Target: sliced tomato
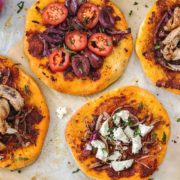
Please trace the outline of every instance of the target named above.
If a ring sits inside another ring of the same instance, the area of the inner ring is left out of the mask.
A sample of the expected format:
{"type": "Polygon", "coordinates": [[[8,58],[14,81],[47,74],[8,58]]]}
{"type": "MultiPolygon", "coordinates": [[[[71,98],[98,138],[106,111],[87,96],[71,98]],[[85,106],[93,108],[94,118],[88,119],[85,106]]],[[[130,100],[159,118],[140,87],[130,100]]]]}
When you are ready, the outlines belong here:
{"type": "Polygon", "coordinates": [[[43,10],[42,15],[43,20],[45,24],[56,25],[57,25],[63,22],[66,18],[68,14],[68,10],[67,9],[64,5],[65,4],[61,3],[55,2],[56,3],[51,3],[43,10]]]}
{"type": "Polygon", "coordinates": [[[96,33],[92,35],[89,40],[88,45],[89,50],[90,50],[96,54],[100,56],[107,56],[111,54],[113,49],[113,45],[112,38],[104,33],[96,33]]]}
{"type": "Polygon", "coordinates": [[[99,11],[98,7],[94,4],[90,3],[83,3],[85,4],[81,5],[78,11],[77,16],[78,20],[88,29],[93,29],[91,28],[95,27],[98,22],[99,16],[99,11]]]}
{"type": "Polygon", "coordinates": [[[74,51],[80,51],[86,48],[87,46],[87,34],[83,32],[80,32],[76,30],[74,31],[68,32],[65,36],[65,43],[68,48],[74,51]]]}
{"type": "Polygon", "coordinates": [[[49,59],[50,69],[54,72],[61,72],[63,71],[69,66],[70,62],[70,54],[63,49],[65,48],[59,48],[61,49],[56,49],[50,54],[49,59]]]}

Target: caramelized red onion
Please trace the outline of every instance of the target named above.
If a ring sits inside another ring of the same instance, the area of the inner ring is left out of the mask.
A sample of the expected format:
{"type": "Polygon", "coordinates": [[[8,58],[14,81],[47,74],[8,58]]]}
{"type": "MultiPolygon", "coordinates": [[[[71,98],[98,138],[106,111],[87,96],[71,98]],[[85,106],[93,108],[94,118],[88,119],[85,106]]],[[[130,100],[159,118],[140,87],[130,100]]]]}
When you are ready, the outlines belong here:
{"type": "Polygon", "coordinates": [[[79,5],[79,4],[78,0],[65,0],[65,5],[68,9],[69,14],[72,15],[76,15],[79,5]]]}

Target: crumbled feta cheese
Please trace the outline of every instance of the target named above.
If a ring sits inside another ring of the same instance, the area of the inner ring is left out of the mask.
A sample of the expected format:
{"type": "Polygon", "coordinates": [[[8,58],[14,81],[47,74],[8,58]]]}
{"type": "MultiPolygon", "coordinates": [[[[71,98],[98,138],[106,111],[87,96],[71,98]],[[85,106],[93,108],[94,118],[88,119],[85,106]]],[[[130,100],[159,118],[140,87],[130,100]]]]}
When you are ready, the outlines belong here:
{"type": "Polygon", "coordinates": [[[85,149],[89,151],[93,150],[92,149],[92,146],[88,143],[87,145],[86,143],[86,148],[85,149]]]}
{"type": "Polygon", "coordinates": [[[9,134],[13,134],[17,133],[17,130],[13,128],[9,127],[8,126],[6,133],[9,134]]]}
{"type": "Polygon", "coordinates": [[[124,130],[124,133],[129,137],[127,138],[132,139],[134,136],[134,132],[128,125],[124,130]]]}
{"type": "Polygon", "coordinates": [[[113,116],[113,121],[116,126],[118,126],[120,122],[120,117],[115,114],[113,116]]]}
{"type": "Polygon", "coordinates": [[[96,148],[101,149],[105,148],[106,146],[105,145],[102,141],[98,140],[93,140],[92,142],[91,140],[91,145],[96,148]]]}
{"type": "Polygon", "coordinates": [[[114,138],[115,140],[119,140],[123,142],[124,143],[129,143],[129,139],[128,138],[123,131],[121,127],[114,129],[113,132],[114,138]]]}
{"type": "Polygon", "coordinates": [[[129,111],[125,110],[123,110],[121,111],[116,113],[116,116],[120,117],[123,121],[128,122],[129,115],[129,111]]]}
{"type": "Polygon", "coordinates": [[[122,147],[123,151],[129,150],[128,149],[128,147],[124,146],[123,145],[123,149],[122,147]]]}
{"type": "Polygon", "coordinates": [[[139,135],[133,138],[132,139],[132,152],[133,154],[137,154],[141,149],[142,147],[141,138],[139,135]]]}
{"type": "Polygon", "coordinates": [[[155,127],[153,125],[149,126],[147,126],[144,124],[139,124],[139,128],[141,133],[142,138],[143,137],[149,133],[150,131],[151,133],[151,130],[155,127]]]}
{"type": "Polygon", "coordinates": [[[129,160],[119,161],[115,161],[111,162],[111,167],[116,171],[122,171],[131,167],[134,161],[135,160],[131,159],[129,160]]]}
{"type": "Polygon", "coordinates": [[[100,133],[102,136],[106,136],[110,134],[109,129],[108,119],[107,121],[106,119],[105,123],[104,121],[100,129],[100,133]]]}
{"type": "Polygon", "coordinates": [[[106,161],[108,156],[108,152],[104,149],[98,149],[96,154],[96,158],[102,160],[102,161],[106,161]]]}
{"type": "Polygon", "coordinates": [[[108,160],[115,161],[121,158],[122,156],[122,154],[118,151],[114,151],[113,154],[108,157],[108,160]]]}
{"type": "Polygon", "coordinates": [[[66,113],[67,115],[67,111],[65,107],[59,107],[56,109],[56,113],[59,119],[62,119],[63,118],[66,113]]]}

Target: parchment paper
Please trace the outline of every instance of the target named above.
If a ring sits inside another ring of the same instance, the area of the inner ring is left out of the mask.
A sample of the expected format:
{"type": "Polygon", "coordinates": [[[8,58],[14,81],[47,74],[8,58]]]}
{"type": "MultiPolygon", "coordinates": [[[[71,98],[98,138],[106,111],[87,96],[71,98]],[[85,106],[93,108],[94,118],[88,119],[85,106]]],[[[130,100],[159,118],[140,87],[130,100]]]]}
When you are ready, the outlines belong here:
{"type": "MultiPolygon", "coordinates": [[[[64,134],[64,130],[67,122],[75,111],[82,105],[90,99],[99,96],[104,93],[116,88],[127,85],[136,85],[147,89],[156,96],[160,100],[167,110],[171,119],[171,137],[169,142],[168,151],[164,161],[157,172],[152,176],[156,180],[180,180],[180,123],[176,123],[176,119],[180,117],[180,97],[164,90],[154,86],[144,74],[139,61],[135,53],[133,53],[128,66],[122,78],[117,81],[104,91],[93,96],[83,97],[77,97],[60,93],[48,88],[33,74],[28,65],[28,62],[23,53],[23,48],[22,41],[24,30],[25,15],[27,10],[35,0],[25,0],[25,6],[21,12],[17,15],[17,4],[21,0],[6,0],[6,6],[0,17],[0,53],[9,57],[16,62],[20,62],[24,70],[36,80],[46,98],[49,108],[51,117],[49,130],[45,142],[42,152],[37,161],[32,165],[21,170],[21,173],[7,171],[9,170],[0,169],[0,180],[72,180],[89,180],[82,172],[80,172],[73,174],[72,172],[78,168],[73,160],[65,142],[64,134]],[[67,107],[68,113],[63,119],[59,120],[55,112],[58,106],[67,107]],[[172,143],[173,139],[178,143],[172,143]]],[[[116,0],[114,1],[124,13],[129,24],[132,29],[133,35],[135,40],[138,30],[140,24],[144,18],[146,13],[154,2],[153,0],[135,0],[139,4],[134,6],[134,0],[116,0]],[[132,14],[130,17],[129,13],[132,9],[132,14]]]]}

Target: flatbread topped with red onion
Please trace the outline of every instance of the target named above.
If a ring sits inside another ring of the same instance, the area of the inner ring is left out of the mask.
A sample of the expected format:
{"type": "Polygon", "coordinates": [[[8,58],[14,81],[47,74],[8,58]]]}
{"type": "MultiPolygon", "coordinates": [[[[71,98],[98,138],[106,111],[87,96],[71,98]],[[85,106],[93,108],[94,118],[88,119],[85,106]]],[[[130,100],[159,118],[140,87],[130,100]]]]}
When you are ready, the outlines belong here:
{"type": "Polygon", "coordinates": [[[72,154],[80,169],[88,176],[94,179],[101,179],[105,180],[116,179],[130,179],[132,180],[147,179],[157,170],[165,155],[170,132],[170,122],[167,113],[158,100],[150,93],[138,87],[132,86],[128,86],[110,92],[100,97],[89,102],[79,109],[75,115],[70,120],[67,125],[65,133],[66,140],[72,154]]]}
{"type": "Polygon", "coordinates": [[[179,48],[180,40],[180,0],[158,0],[147,15],[145,19],[140,28],[136,44],[136,50],[142,64],[143,68],[145,72],[155,84],[159,87],[163,87],[177,94],[180,94],[180,46],[179,48]]]}
{"type": "Polygon", "coordinates": [[[24,49],[30,63],[32,69],[41,80],[51,87],[61,92],[78,95],[87,95],[96,93],[101,91],[115,81],[122,75],[132,51],[132,38],[130,30],[121,11],[111,2],[90,0],[81,2],[66,0],[65,2],[61,0],[56,1],[52,0],[39,0],[28,10],[25,29],[24,49]]]}
{"type": "Polygon", "coordinates": [[[48,128],[49,122],[49,116],[48,109],[46,105],[45,100],[41,92],[35,82],[19,68],[19,65],[14,63],[7,58],[0,56],[0,168],[7,168],[11,170],[19,169],[29,165],[35,161],[38,157],[41,151],[46,133],[48,128]]]}

